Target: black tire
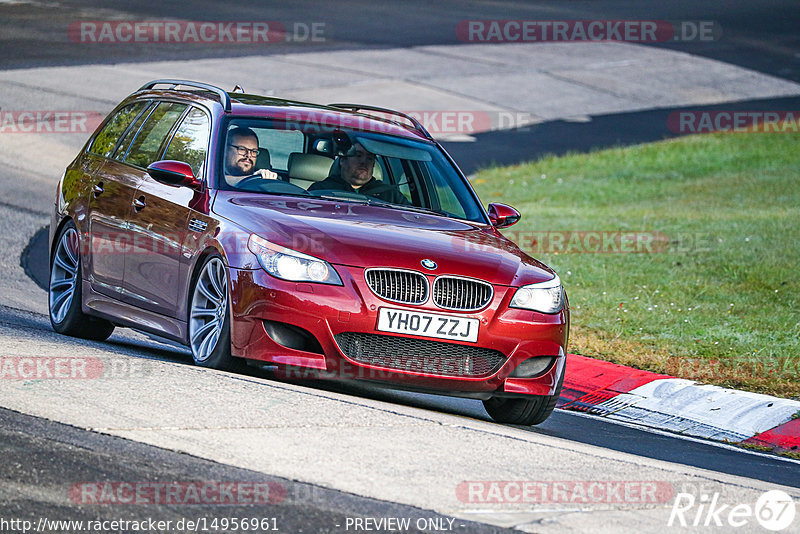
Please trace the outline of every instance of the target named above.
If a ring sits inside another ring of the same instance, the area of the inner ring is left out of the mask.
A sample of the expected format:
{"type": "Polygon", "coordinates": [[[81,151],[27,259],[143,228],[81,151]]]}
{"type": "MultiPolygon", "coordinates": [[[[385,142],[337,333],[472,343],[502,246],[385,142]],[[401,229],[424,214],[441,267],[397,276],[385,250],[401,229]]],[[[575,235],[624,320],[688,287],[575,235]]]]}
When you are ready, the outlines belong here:
{"type": "Polygon", "coordinates": [[[195,365],[220,370],[239,370],[244,362],[231,356],[231,321],[229,307],[229,296],[227,270],[221,257],[217,253],[207,257],[197,271],[189,297],[188,323],[189,343],[195,365]],[[220,327],[214,325],[215,321],[221,323],[220,327]]]}
{"type": "Polygon", "coordinates": [[[523,425],[528,426],[541,424],[551,415],[559,398],[562,389],[565,372],[564,368],[558,383],[555,394],[544,396],[532,396],[528,398],[513,398],[495,397],[482,401],[487,412],[495,422],[506,424],[523,425]]]}
{"type": "Polygon", "coordinates": [[[76,226],[70,221],[63,226],[56,239],[54,248],[51,255],[48,294],[48,303],[50,322],[55,331],[64,335],[86,339],[100,341],[107,339],[115,329],[114,324],[106,320],[86,315],[82,311],[82,271],[79,238],[76,226]]]}

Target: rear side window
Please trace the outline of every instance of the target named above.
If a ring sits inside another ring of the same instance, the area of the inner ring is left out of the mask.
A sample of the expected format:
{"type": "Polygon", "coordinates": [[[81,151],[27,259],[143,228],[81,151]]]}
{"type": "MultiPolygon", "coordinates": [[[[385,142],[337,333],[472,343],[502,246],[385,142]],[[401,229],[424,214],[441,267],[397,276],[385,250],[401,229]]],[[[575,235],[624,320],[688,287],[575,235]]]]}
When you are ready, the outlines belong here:
{"type": "Polygon", "coordinates": [[[168,134],[186,109],[188,105],[171,102],[161,102],[150,114],[134,140],[124,161],[129,164],[141,167],[146,167],[155,161],[168,134]]]}
{"type": "Polygon", "coordinates": [[[202,165],[205,161],[210,133],[210,121],[208,115],[201,110],[193,107],[184,119],[172,138],[163,159],[182,161],[190,165],[196,177],[200,177],[202,165]]]}
{"type": "Polygon", "coordinates": [[[109,120],[95,138],[90,149],[91,152],[105,157],[110,157],[120,138],[128,127],[145,108],[149,102],[137,102],[121,109],[109,120]]]}

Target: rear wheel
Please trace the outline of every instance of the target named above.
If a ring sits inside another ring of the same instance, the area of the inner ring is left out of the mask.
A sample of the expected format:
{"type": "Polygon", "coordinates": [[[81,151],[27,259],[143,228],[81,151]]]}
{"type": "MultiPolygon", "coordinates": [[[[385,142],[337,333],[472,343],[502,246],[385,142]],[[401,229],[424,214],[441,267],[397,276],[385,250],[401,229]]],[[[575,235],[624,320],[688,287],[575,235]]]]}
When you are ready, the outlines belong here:
{"type": "Polygon", "coordinates": [[[88,316],[82,312],[81,264],[79,238],[75,225],[70,221],[63,227],[58,236],[51,260],[48,296],[49,314],[52,327],[58,333],[70,336],[101,341],[107,339],[114,330],[114,324],[103,319],[88,316]]]}
{"type": "Polygon", "coordinates": [[[236,366],[235,359],[231,356],[230,319],[228,311],[229,296],[226,269],[220,256],[215,255],[208,258],[200,269],[191,294],[189,321],[189,339],[194,361],[197,365],[215,369],[230,370],[236,366]]]}
{"type": "Polygon", "coordinates": [[[522,425],[536,425],[545,421],[552,413],[559,398],[563,383],[565,371],[563,368],[555,393],[547,396],[533,396],[529,398],[512,398],[494,397],[483,401],[484,407],[493,420],[499,423],[522,425]]]}

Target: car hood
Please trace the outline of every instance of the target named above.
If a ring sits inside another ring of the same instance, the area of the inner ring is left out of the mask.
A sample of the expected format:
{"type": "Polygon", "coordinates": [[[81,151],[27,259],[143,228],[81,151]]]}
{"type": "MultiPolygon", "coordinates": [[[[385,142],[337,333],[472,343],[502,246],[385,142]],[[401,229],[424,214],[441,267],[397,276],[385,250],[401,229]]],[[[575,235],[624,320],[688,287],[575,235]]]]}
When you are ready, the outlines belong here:
{"type": "Polygon", "coordinates": [[[553,271],[525,253],[491,226],[422,213],[354,203],[290,197],[281,197],[233,192],[218,192],[213,205],[214,213],[274,243],[336,264],[360,267],[387,267],[420,271],[432,274],[448,274],[478,278],[496,284],[514,286],[553,279],[553,271]],[[427,270],[420,265],[423,259],[433,260],[437,265],[437,269],[427,270]]]}

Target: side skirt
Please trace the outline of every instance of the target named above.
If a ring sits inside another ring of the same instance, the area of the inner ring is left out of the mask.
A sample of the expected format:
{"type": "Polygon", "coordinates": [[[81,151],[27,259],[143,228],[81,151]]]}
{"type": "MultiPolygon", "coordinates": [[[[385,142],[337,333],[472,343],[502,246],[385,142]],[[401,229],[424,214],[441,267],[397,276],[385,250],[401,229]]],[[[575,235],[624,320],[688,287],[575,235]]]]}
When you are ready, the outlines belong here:
{"type": "Polygon", "coordinates": [[[127,327],[155,334],[183,344],[188,344],[188,329],[187,324],[176,319],[139,308],[94,291],[87,280],[82,280],[82,289],[83,299],[82,308],[84,313],[106,319],[120,326],[127,327]]]}

